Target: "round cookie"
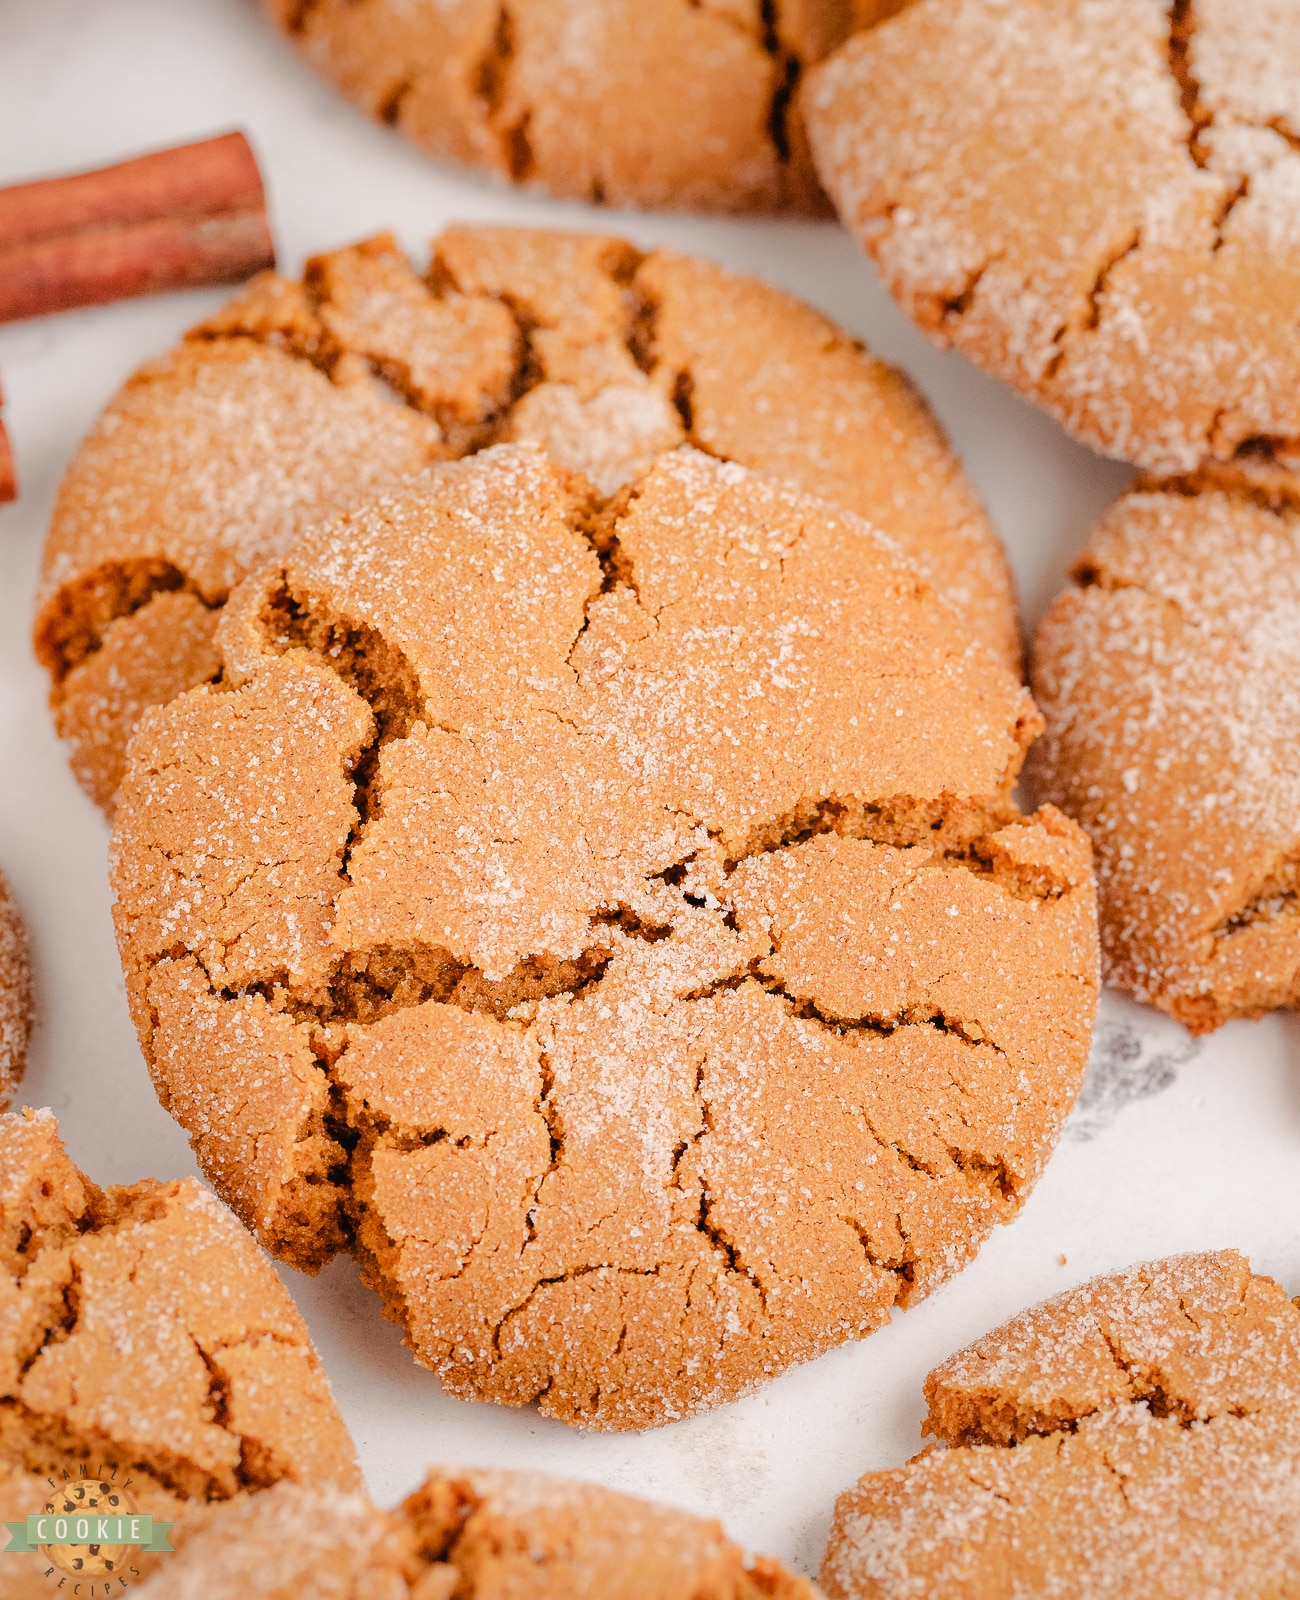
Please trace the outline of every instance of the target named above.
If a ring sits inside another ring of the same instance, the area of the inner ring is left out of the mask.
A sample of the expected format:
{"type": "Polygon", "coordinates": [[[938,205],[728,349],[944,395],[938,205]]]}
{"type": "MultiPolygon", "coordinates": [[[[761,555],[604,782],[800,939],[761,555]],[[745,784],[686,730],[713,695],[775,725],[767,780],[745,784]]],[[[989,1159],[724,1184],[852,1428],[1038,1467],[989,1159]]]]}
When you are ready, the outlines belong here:
{"type": "Polygon", "coordinates": [[[1300,1002],[1300,597],[1300,497],[1289,478],[1259,474],[1252,480],[1222,476],[1141,488],[1122,497],[1100,522],[1074,570],[1074,585],[1058,598],[1039,625],[1033,648],[1033,686],[1048,724],[1026,767],[1030,789],[1077,819],[1091,834],[1097,854],[1102,945],[1107,978],[1202,1033],[1229,1019],[1300,1002]]]}
{"type": "Polygon", "coordinates": [[[119,799],[112,853],[116,921],[132,1011],[161,1098],[188,1131],[205,1172],[268,1247],[307,1269],[350,1244],[416,1353],[454,1393],[523,1405],[599,1428],[645,1427],[713,1405],[882,1322],[960,1267],[995,1223],[1015,1213],[1050,1151],[1084,1071],[1096,989],[1094,893],[1085,836],[1054,810],[1020,816],[1010,791],[1039,718],[1027,694],[899,558],[856,518],[687,447],[667,454],[608,506],[534,446],[505,445],[450,465],[302,539],[234,594],[217,631],[226,677],[141,718],[119,799]]]}
{"type": "Polygon", "coordinates": [[[491,0],[266,0],[267,9],[312,64],[334,81],[358,108],[399,130],[429,153],[560,195],[613,206],[678,207],[730,212],[789,210],[819,214],[830,211],[809,160],[800,109],[802,75],[859,25],[897,10],[906,0],[596,0],[533,0],[510,6],[491,0]]]}
{"type": "Polygon", "coordinates": [[[804,101],[819,171],[842,217],[873,258],[899,304],[938,342],[954,346],[1037,402],[1087,443],[1158,473],[1174,473],[1263,447],[1289,461],[1300,448],[1300,11],[1271,0],[938,0],[922,0],[878,28],[858,35],[814,75],[804,101]]]}
{"type": "Polygon", "coordinates": [[[0,1112],[8,1105],[24,1072],[33,1019],[32,982],[27,934],[10,885],[4,874],[0,871],[0,1112]]]}
{"type": "MultiPolygon", "coordinates": [[[[282,1481],[351,1490],[360,1482],[353,1449],[304,1324],[273,1268],[226,1209],[193,1179],[98,1190],[68,1159],[50,1113],[0,1114],[0,1517],[16,1521],[38,1512],[63,1488],[100,1477],[128,1491],[139,1511],[182,1525],[208,1504],[282,1481]]],[[[3,1557],[6,1600],[31,1600],[50,1591],[47,1558],[37,1554],[3,1557]]],[[[135,1548],[125,1558],[141,1573],[163,1558],[135,1548]]]]}
{"type": "Polygon", "coordinates": [[[394,1513],[382,1513],[363,1497],[282,1484],[220,1512],[178,1546],[176,1556],[140,1594],[145,1600],[295,1600],[304,1593],[348,1600],[374,1595],[396,1600],[621,1600],[818,1600],[815,1587],[769,1558],[748,1559],[716,1523],[592,1485],[527,1473],[436,1469],[394,1513]]]}
{"type": "Polygon", "coordinates": [[[868,1474],[839,1499],[820,1580],[830,1600],[901,1600],[940,1594],[953,1600],[994,1600],[1013,1593],[1081,1600],[1243,1600],[1291,1592],[1300,1555],[1300,1307],[1233,1250],[1173,1257],[1095,1280],[1026,1311],[942,1364],[927,1378],[927,1431],[950,1448],[926,1450],[902,1469],[868,1474]]]}
{"type": "Polygon", "coordinates": [[[270,276],[125,385],[83,445],[62,484],[47,545],[34,645],[53,678],[52,707],[79,780],[100,804],[111,809],[129,731],[142,710],[218,673],[213,628],[230,589],[260,562],[281,557],[302,528],[361,503],[395,479],[502,439],[533,439],[609,495],[662,450],[688,440],[710,453],[779,475],[869,518],[888,533],[997,654],[1018,665],[1019,644],[1012,584],[1000,543],[936,424],[906,380],[799,301],[703,261],[662,251],[642,255],[618,239],[500,228],[451,228],[436,241],[428,279],[418,277],[389,238],[316,259],[300,285],[270,276]]]}

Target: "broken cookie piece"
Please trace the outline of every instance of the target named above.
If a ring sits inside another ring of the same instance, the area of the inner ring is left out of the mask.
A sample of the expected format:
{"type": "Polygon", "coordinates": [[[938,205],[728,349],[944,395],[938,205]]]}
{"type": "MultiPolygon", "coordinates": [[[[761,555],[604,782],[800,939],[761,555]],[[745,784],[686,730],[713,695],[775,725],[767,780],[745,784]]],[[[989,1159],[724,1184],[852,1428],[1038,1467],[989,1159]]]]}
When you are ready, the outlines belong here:
{"type": "Polygon", "coordinates": [[[347,1245],[417,1355],[454,1394],[540,1407],[565,1421],[606,1428],[647,1427],[727,1401],[790,1366],[871,1331],[968,1261],[992,1226],[1014,1215],[1044,1165],[1081,1083],[1096,997],[1094,894],[1086,839],[1052,808],[1022,816],[1010,793],[1039,718],[1025,691],[905,563],[858,519],[687,447],[671,453],[609,503],[534,447],[516,443],[447,466],[298,542],[231,596],[218,631],[225,676],[142,718],[121,793],[112,851],[117,927],[131,1005],[155,1083],[216,1187],[271,1250],[308,1269],[347,1245]]]}
{"type": "Polygon", "coordinates": [[[1097,854],[1102,947],[1107,978],[1201,1033],[1230,1020],[1300,1003],[1300,486],[1293,476],[1258,463],[1250,474],[1237,468],[1138,488],[1120,499],[1098,525],[1074,569],[1074,581],[1041,620],[1033,645],[1033,687],[1048,727],[1029,758],[1026,776],[1031,791],[1078,820],[1091,835],[1097,854]]]}
{"type": "Polygon", "coordinates": [[[280,559],[305,528],[345,512],[434,462],[507,440],[534,442],[608,498],[682,441],[792,482],[870,520],[890,537],[996,655],[1019,670],[1020,649],[1013,587],[1000,542],[939,427],[907,380],[809,307],[750,278],[666,250],[643,254],[617,238],[509,228],[451,227],[435,241],[429,272],[421,277],[387,235],[311,260],[301,283],[267,275],[123,387],[83,444],[62,484],[47,543],[34,646],[52,677],[51,706],[77,778],[99,804],[111,810],[130,733],[142,711],[220,674],[214,631],[232,587],[264,561],[280,559]]]}
{"type": "MultiPolygon", "coordinates": [[[[353,1448],[304,1324],[272,1267],[228,1211],[195,1180],[153,1181],[100,1191],[69,1161],[49,1112],[0,1115],[0,1499],[5,1519],[35,1514],[62,1484],[99,1476],[128,1489],[139,1511],[182,1523],[200,1507],[281,1481],[354,1489],[359,1479],[353,1448]]],[[[43,1593],[45,1560],[36,1555],[5,1557],[6,1597],[43,1593]]],[[[131,1558],[142,1572],[159,1557],[134,1550],[131,1558]]]]}
{"type": "Polygon", "coordinates": [[[532,1473],[436,1469],[395,1512],[383,1513],[362,1496],[284,1483],[221,1511],[179,1541],[176,1555],[140,1594],[146,1600],[289,1600],[323,1591],[340,1600],[453,1600],[565,1600],[585,1596],[616,1600],[816,1600],[817,1589],[770,1558],[747,1558],[715,1522],[591,1485],[532,1473]]]}
{"type": "Polygon", "coordinates": [[[870,1473],[839,1499],[821,1577],[830,1600],[902,1600],[930,1594],[977,1600],[1016,1594],[1060,1596],[1060,1600],[1246,1600],[1290,1592],[1300,1554],[1300,1307],[1233,1250],[1172,1257],[1094,1280],[1026,1311],[943,1363],[927,1378],[927,1431],[948,1448],[930,1447],[901,1470],[870,1473]]]}

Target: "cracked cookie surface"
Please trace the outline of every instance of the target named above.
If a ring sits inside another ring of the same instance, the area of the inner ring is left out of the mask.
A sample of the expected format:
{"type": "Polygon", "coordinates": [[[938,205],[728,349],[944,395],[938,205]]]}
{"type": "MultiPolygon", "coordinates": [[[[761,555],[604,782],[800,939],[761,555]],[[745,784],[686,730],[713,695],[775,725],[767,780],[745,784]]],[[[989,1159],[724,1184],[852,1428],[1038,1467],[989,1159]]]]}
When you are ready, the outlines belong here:
{"type": "Polygon", "coordinates": [[[802,74],[846,38],[853,27],[899,9],[902,0],[439,0],[264,0],[269,12],[314,66],[336,82],[353,104],[400,131],[430,154],[568,197],[618,206],[688,208],[732,212],[784,210],[819,213],[829,211],[808,155],[800,108],[802,74]]]}
{"type": "Polygon", "coordinates": [[[440,1468],[393,1513],[382,1513],[362,1496],[311,1492],[286,1484],[247,1498],[178,1545],[177,1555],[141,1593],[143,1600],[291,1600],[305,1593],[325,1594],[334,1600],[568,1600],[574,1596],[616,1600],[818,1600],[816,1587],[767,1557],[748,1559],[715,1522],[592,1485],[535,1474],[440,1468]]]}
{"type": "MultiPolygon", "coordinates": [[[[227,1210],[195,1180],[152,1181],[100,1191],[68,1160],[49,1112],[0,1115],[0,1499],[7,1519],[41,1510],[52,1486],[91,1472],[128,1487],[142,1512],[183,1523],[207,1505],[282,1481],[352,1490],[360,1482],[353,1449],[304,1323],[272,1267],[227,1210]]],[[[42,1557],[7,1557],[4,1593],[16,1600],[48,1592],[42,1557]]],[[[132,1552],[142,1572],[157,1558],[132,1552]]]]}
{"type": "Polygon", "coordinates": [[[10,885],[4,874],[0,871],[0,1112],[8,1105],[24,1071],[33,1020],[33,1002],[29,946],[25,927],[10,885]]]}
{"type": "Polygon", "coordinates": [[[1074,585],[1059,596],[1038,627],[1033,649],[1033,685],[1048,726],[1030,756],[1025,776],[1033,792],[1075,817],[1091,834],[1096,849],[1102,946],[1107,977],[1201,1033],[1231,1019],[1300,1003],[1300,691],[1300,502],[1291,476],[1259,470],[1253,479],[1226,473],[1140,489],[1121,497],[1099,524],[1075,568],[1074,585]]]}
{"type": "Polygon", "coordinates": [[[900,305],[938,342],[954,346],[1040,404],[1089,444],[1158,473],[1176,473],[1262,447],[1289,461],[1300,453],[1300,51],[1300,12],[1275,0],[961,0],[924,0],[878,28],[858,35],[813,75],[805,101],[818,167],[843,219],[867,249],[900,305]]]}
{"type": "Polygon", "coordinates": [[[963,1600],[1025,1593],[1083,1600],[1242,1600],[1292,1593],[1300,1542],[1300,1306],[1233,1250],[1172,1257],[1094,1280],[1026,1311],[940,1365],[926,1380],[927,1431],[949,1448],[930,1447],[902,1469],[868,1474],[838,1501],[821,1580],[831,1600],[916,1600],[937,1593],[963,1600]]]}
{"type": "Polygon", "coordinates": [[[531,445],[504,445],[451,465],[303,539],[234,594],[218,629],[226,677],[147,714],[134,740],[113,834],[115,914],[131,1006],[160,1096],[188,1131],[205,1172],[269,1248],[308,1268],[348,1245],[419,1356],[455,1394],[525,1404],[598,1428],[647,1426],[711,1406],[880,1323],[966,1262],[993,1225],[1015,1213],[1049,1153],[1084,1071],[1096,989],[1094,893],[1085,836],[1055,810],[1022,817],[1009,795],[1038,716],[1027,694],[900,559],[854,517],[684,447],[606,503],[531,445]]]}
{"type": "Polygon", "coordinates": [[[231,588],[260,562],[281,557],[300,532],[436,461],[506,439],[535,441],[606,494],[643,472],[656,454],[683,442],[796,483],[868,519],[892,537],[991,649],[1019,664],[1013,584],[997,537],[938,427],[907,381],[809,308],[761,283],[664,250],[642,255],[619,239],[504,228],[451,228],[435,242],[430,272],[422,279],[385,237],[311,261],[301,284],[269,276],[125,385],[84,443],[62,484],[47,545],[34,644],[53,679],[52,707],[80,783],[107,809],[116,793],[128,736],[142,710],[219,674],[214,627],[231,588]]]}

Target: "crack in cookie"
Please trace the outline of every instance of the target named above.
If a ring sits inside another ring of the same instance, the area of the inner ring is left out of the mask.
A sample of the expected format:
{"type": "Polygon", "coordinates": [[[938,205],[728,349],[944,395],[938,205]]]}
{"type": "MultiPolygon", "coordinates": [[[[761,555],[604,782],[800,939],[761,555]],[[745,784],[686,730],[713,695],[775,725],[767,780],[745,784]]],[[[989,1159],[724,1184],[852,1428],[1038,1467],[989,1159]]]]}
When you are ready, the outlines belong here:
{"type": "Polygon", "coordinates": [[[515,443],[446,466],[299,542],[231,596],[218,628],[225,678],[145,717],[122,791],[112,851],[117,923],[131,1003],[155,1083],[218,1187],[269,1247],[307,1269],[347,1246],[418,1354],[453,1393],[522,1404],[596,1427],[643,1427],[716,1404],[879,1323],[953,1272],[1033,1184],[1082,1081],[1096,988],[1091,878],[1083,836],[1053,811],[1022,817],[1010,791],[1038,718],[1027,695],[886,546],[846,515],[686,448],[670,454],[607,505],[535,449],[515,443]]]}

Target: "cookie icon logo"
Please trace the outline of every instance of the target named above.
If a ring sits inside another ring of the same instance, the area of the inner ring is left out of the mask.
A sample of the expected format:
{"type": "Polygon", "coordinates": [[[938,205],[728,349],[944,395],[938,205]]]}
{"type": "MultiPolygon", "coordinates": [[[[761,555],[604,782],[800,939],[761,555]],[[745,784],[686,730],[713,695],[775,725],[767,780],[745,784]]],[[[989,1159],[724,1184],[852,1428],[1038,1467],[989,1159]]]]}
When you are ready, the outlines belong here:
{"type": "Polygon", "coordinates": [[[78,1474],[64,1469],[61,1481],[53,1475],[46,1479],[52,1492],[40,1510],[6,1524],[10,1538],[4,1554],[37,1554],[45,1560],[44,1576],[58,1589],[75,1580],[72,1592],[83,1600],[98,1600],[129,1586],[130,1580],[141,1575],[136,1559],[142,1552],[167,1553],[173,1550],[168,1538],[173,1523],[155,1521],[151,1514],[141,1512],[126,1483],[115,1483],[117,1467],[82,1465],[78,1474]]]}
{"type": "MultiPolygon", "coordinates": [[[[88,1536],[116,1525],[104,1526],[109,1518],[136,1516],[137,1508],[134,1499],[127,1491],[99,1478],[78,1479],[57,1491],[43,1507],[45,1525],[57,1534],[65,1524],[74,1538],[83,1532],[88,1536]]],[[[126,1544],[88,1543],[42,1544],[39,1548],[51,1563],[64,1572],[81,1576],[114,1575],[123,1571],[131,1547],[126,1544]]]]}

